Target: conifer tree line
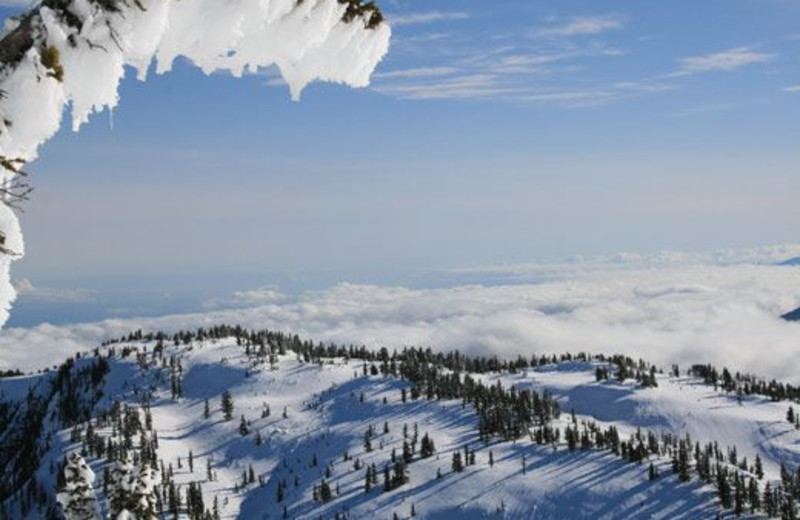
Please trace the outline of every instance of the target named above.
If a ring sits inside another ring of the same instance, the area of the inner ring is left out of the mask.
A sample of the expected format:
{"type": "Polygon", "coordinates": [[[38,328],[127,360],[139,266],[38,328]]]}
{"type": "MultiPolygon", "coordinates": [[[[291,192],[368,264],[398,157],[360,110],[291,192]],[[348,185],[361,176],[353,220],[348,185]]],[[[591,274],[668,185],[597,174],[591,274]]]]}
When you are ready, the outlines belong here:
{"type": "MultiPolygon", "coordinates": [[[[172,399],[181,399],[183,370],[180,356],[166,356],[168,345],[178,346],[234,338],[249,359],[251,370],[277,369],[280,356],[293,355],[301,362],[323,364],[339,359],[362,361],[362,375],[392,377],[407,383],[398,396],[402,402],[421,400],[457,400],[475,413],[475,428],[481,444],[453,451],[450,470],[464,472],[476,461],[476,452],[494,443],[529,437],[536,444],[577,450],[606,450],[633,464],[648,464],[648,479],[663,478],[658,459],[668,459],[679,481],[700,481],[715,488],[722,506],[738,514],[759,512],[786,520],[797,520],[800,497],[800,468],[782,468],[780,482],[764,482],[763,464],[757,455],[751,462],[737,454],[736,448],[692,442],[690,438],[641,431],[623,440],[614,426],[602,428],[592,421],[578,421],[573,413],[566,426],[553,425],[563,414],[558,402],[549,392],[484,383],[476,374],[513,373],[552,363],[595,362],[597,382],[634,380],[643,387],[657,386],[657,367],[623,356],[560,355],[502,360],[495,357],[469,357],[457,351],[446,353],[411,347],[396,351],[302,341],[298,336],[268,331],[249,331],[240,327],[221,326],[171,334],[135,332],[106,344],[107,350],[69,360],[49,376],[47,388],[32,392],[20,403],[0,402],[0,434],[17,448],[0,453],[0,498],[11,498],[28,510],[36,506],[45,518],[92,518],[99,500],[86,481],[90,463],[103,468],[103,498],[110,513],[131,512],[139,518],[171,518],[183,514],[194,520],[212,520],[219,516],[218,504],[205,503],[201,483],[215,478],[209,461],[205,477],[182,487],[174,484],[172,463],[158,457],[158,437],[149,408],[150,389],[137,389],[142,404],[135,406],[114,401],[108,409],[97,409],[111,357],[133,358],[144,369],[158,369],[170,386],[172,399]],[[50,470],[58,479],[58,500],[32,477],[50,446],[43,427],[45,417],[53,414],[81,447],[50,470]],[[156,343],[150,351],[145,343],[156,343]]],[[[364,493],[391,492],[407,483],[414,461],[436,454],[433,436],[404,426],[403,441],[382,464],[367,464],[345,452],[344,459],[364,475],[364,493]]],[[[728,392],[751,394],[774,392],[774,400],[793,399],[794,387],[758,383],[758,379],[698,364],[689,373],[728,392]]],[[[312,489],[312,499],[324,504],[339,496],[338,486],[332,484],[333,463],[315,459],[312,466],[320,465],[322,473],[312,489]]],[[[260,445],[260,434],[243,415],[236,414],[232,396],[226,389],[217,402],[226,422],[239,416],[239,434],[260,445]]],[[[370,453],[382,440],[371,425],[364,435],[363,453],[370,453]]],[[[246,467],[237,490],[265,480],[246,467]]],[[[275,488],[276,503],[283,503],[291,489],[285,479],[279,479],[275,488]]],[[[787,408],[787,421],[797,425],[798,414],[792,406],[787,408]]],[[[185,461],[194,473],[194,457],[190,451],[185,461]]],[[[212,413],[207,400],[202,414],[207,420],[212,413]]],[[[265,402],[261,418],[270,416],[269,405],[265,402]]],[[[489,465],[495,464],[492,452],[488,452],[489,465]]],[[[389,432],[388,422],[382,426],[384,434],[389,432]]]]}
{"type": "MultiPolygon", "coordinates": [[[[431,349],[409,348],[390,352],[385,348],[375,351],[351,345],[347,347],[300,340],[298,336],[266,331],[255,332],[237,328],[221,327],[182,333],[172,338],[174,343],[234,336],[257,361],[275,353],[293,352],[304,362],[321,364],[336,358],[363,360],[363,375],[380,375],[398,377],[409,382],[410,390],[403,390],[402,401],[422,398],[432,400],[458,399],[474,408],[478,415],[479,438],[486,442],[492,439],[511,440],[528,435],[538,444],[558,444],[562,439],[562,432],[550,424],[562,414],[558,403],[549,393],[504,388],[499,384],[487,386],[469,375],[500,372],[515,373],[535,366],[574,362],[597,362],[596,381],[614,380],[618,382],[633,380],[645,387],[657,387],[657,374],[662,372],[653,365],[624,356],[589,355],[584,353],[501,360],[496,357],[470,357],[457,352],[435,353],[431,349]]],[[[796,519],[797,498],[794,484],[759,485],[764,472],[758,455],[752,465],[737,456],[735,447],[722,449],[715,443],[692,445],[690,439],[670,435],[639,432],[628,440],[623,440],[614,426],[602,429],[591,421],[569,425],[564,429],[563,438],[568,450],[606,449],[630,463],[640,464],[652,457],[669,457],[673,471],[682,482],[697,479],[715,486],[723,508],[732,508],[735,513],[759,511],[783,519],[796,519]]],[[[775,400],[798,399],[797,388],[775,382],[766,383],[752,376],[731,373],[724,368],[718,378],[723,391],[767,395],[775,400]]],[[[402,485],[407,467],[402,458],[383,466],[384,492],[402,485]]],[[[695,365],[689,373],[714,385],[716,369],[707,365],[695,365]]],[[[464,457],[459,451],[453,454],[452,471],[463,471],[475,454],[466,450],[464,457]]],[[[369,465],[366,470],[364,487],[367,492],[376,485],[379,472],[369,465]]],[[[329,498],[324,479],[315,487],[317,499],[329,498]]],[[[661,476],[653,463],[647,475],[654,480],[661,476]]],[[[365,438],[365,451],[370,451],[372,440],[369,431],[365,438]]],[[[674,365],[670,371],[673,376],[680,376],[680,369],[674,365]]]]}
{"type": "Polygon", "coordinates": [[[720,370],[710,365],[702,365],[698,364],[691,367],[690,372],[694,376],[702,379],[705,384],[712,386],[716,389],[720,389],[727,393],[734,393],[740,395],[759,395],[767,397],[774,401],[787,401],[800,402],[800,386],[795,386],[772,379],[768,381],[763,378],[750,374],[743,374],[739,372],[733,374],[726,368],[720,370]]]}
{"type": "MultiPolygon", "coordinates": [[[[46,422],[51,421],[64,430],[87,420],[91,417],[96,404],[102,396],[102,384],[109,369],[108,360],[98,355],[91,357],[70,358],[36,385],[30,387],[25,397],[17,402],[0,402],[0,437],[3,447],[0,451],[0,504],[13,498],[19,506],[20,511],[26,514],[35,508],[46,518],[58,516],[59,507],[55,500],[55,494],[34,476],[41,464],[43,455],[51,449],[52,439],[46,430],[46,422]]],[[[0,506],[0,518],[4,513],[0,506]]]]}

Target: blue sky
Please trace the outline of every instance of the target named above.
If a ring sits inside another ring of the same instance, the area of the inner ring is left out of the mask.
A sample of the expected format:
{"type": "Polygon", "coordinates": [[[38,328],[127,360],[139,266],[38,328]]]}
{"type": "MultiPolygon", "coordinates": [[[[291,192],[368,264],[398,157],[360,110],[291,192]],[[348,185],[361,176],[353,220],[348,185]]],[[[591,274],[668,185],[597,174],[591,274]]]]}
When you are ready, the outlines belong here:
{"type": "Polygon", "coordinates": [[[108,287],[123,279],[157,291],[167,280],[192,279],[191,286],[251,274],[264,280],[306,272],[324,272],[330,279],[391,278],[392,273],[622,251],[693,250],[795,241],[800,207],[800,4],[797,0],[549,1],[519,0],[392,0],[381,3],[395,26],[392,46],[368,90],[314,83],[295,104],[272,71],[238,80],[224,75],[205,76],[184,62],[170,75],[124,81],[119,109],[97,117],[77,135],[65,129],[43,149],[40,160],[29,166],[37,189],[22,218],[28,255],[13,268],[15,276],[50,285],[108,287]]]}

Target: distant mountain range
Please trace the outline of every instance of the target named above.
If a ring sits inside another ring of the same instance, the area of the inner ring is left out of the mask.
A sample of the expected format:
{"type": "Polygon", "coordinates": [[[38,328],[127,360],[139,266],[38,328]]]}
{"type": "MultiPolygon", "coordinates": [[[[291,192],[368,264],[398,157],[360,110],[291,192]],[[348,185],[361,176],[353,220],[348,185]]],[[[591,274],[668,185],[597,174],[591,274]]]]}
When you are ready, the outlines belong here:
{"type": "Polygon", "coordinates": [[[800,308],[799,308],[782,316],[783,319],[790,321],[800,321],[800,308]]]}
{"type": "Polygon", "coordinates": [[[778,265],[787,266],[800,266],[800,257],[794,257],[787,260],[779,262],[778,265]]]}

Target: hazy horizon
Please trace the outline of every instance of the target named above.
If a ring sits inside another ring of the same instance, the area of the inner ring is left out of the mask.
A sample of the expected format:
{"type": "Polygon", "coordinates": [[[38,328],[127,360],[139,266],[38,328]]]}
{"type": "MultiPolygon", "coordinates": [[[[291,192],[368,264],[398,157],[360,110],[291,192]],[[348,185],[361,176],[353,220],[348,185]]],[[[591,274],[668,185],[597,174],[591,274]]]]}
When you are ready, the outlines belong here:
{"type": "MultiPolygon", "coordinates": [[[[619,251],[702,250],[794,241],[800,212],[800,151],[800,45],[795,22],[800,16],[798,3],[747,0],[650,4],[510,0],[502,3],[432,1],[424,3],[397,0],[384,7],[393,28],[391,52],[379,66],[367,90],[314,83],[296,104],[272,68],[238,80],[224,73],[207,76],[180,60],[172,73],[138,82],[130,72],[121,85],[120,104],[112,113],[96,114],[78,135],[65,128],[41,150],[41,158],[28,166],[36,190],[21,217],[28,254],[13,267],[13,278],[45,279],[94,276],[122,278],[242,273],[375,271],[397,272],[565,258],[581,254],[611,254],[619,251]]],[[[15,11],[0,7],[0,17],[15,11]]]]}

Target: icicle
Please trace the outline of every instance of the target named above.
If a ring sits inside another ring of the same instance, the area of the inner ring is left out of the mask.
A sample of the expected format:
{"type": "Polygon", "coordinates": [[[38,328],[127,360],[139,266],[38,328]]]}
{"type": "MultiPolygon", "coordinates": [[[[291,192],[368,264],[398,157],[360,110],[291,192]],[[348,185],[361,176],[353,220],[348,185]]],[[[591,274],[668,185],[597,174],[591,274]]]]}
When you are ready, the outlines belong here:
{"type": "MultiPolygon", "coordinates": [[[[6,161],[0,168],[0,182],[12,180],[17,173],[6,166],[13,160],[29,162],[37,157],[38,148],[58,131],[65,106],[71,104],[73,129],[77,131],[93,113],[109,109],[109,126],[113,130],[113,109],[118,103],[118,88],[128,65],[136,69],[138,78],[144,80],[153,61],[158,73],[168,72],[177,56],[184,56],[205,72],[227,71],[237,76],[276,64],[290,88],[292,98],[297,100],[306,85],[315,80],[343,83],[355,87],[366,86],[375,67],[388,50],[391,30],[373,5],[355,0],[343,3],[338,0],[187,0],[142,0],[116,3],[119,11],[106,11],[97,0],[73,0],[66,7],[54,8],[41,5],[32,10],[27,28],[34,43],[21,51],[19,58],[5,51],[5,63],[0,73],[0,159],[6,161]]],[[[23,243],[16,215],[7,207],[0,205],[0,228],[10,249],[23,254],[23,243]]],[[[0,326],[5,323],[15,293],[9,279],[10,255],[0,254],[0,326]]],[[[22,29],[24,24],[7,24],[7,30],[22,29]]],[[[2,44],[14,45],[7,35],[2,44]]]]}

